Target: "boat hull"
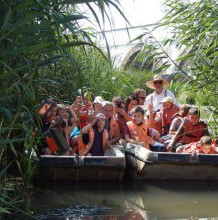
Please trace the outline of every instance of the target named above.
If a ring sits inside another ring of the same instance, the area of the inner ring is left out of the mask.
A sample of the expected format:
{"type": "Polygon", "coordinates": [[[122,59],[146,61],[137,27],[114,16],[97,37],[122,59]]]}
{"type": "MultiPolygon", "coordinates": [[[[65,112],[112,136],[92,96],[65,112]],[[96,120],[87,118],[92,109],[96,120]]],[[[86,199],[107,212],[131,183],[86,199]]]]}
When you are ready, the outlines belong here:
{"type": "Polygon", "coordinates": [[[139,179],[158,180],[218,180],[218,155],[199,155],[194,157],[190,154],[180,154],[164,152],[152,152],[138,145],[128,145],[126,149],[127,178],[139,179]]]}
{"type": "Polygon", "coordinates": [[[39,165],[40,163],[39,175],[44,177],[43,178],[48,181],[65,181],[72,180],[70,181],[87,180],[95,180],[100,181],[105,180],[110,181],[118,180],[122,180],[124,175],[126,163],[125,156],[118,148],[114,147],[106,152],[105,156],[61,156],[45,155],[41,156],[39,165]]]}

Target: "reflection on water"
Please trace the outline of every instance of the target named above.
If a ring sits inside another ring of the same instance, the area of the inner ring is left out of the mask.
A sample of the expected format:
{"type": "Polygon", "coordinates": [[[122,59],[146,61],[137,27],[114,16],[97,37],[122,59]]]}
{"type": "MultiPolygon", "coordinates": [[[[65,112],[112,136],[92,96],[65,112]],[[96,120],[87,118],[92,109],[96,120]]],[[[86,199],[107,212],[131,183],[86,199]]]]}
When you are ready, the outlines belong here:
{"type": "Polygon", "coordinates": [[[37,190],[33,193],[31,200],[31,210],[36,219],[80,219],[84,220],[89,219],[108,219],[106,220],[137,219],[139,220],[144,219],[184,219],[213,218],[218,217],[218,182],[201,182],[197,181],[187,182],[157,182],[139,181],[141,182],[111,183],[104,182],[100,183],[95,182],[79,183],[74,184],[70,183],[50,185],[45,188],[37,190]]]}

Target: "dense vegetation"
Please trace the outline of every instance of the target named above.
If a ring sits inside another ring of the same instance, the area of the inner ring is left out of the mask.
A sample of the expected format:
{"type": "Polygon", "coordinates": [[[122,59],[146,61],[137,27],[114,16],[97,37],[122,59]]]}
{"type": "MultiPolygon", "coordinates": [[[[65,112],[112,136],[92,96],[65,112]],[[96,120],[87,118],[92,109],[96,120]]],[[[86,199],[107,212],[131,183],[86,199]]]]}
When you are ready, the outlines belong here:
{"type": "MultiPolygon", "coordinates": [[[[39,103],[45,98],[52,96],[61,100],[69,102],[73,100],[77,92],[88,86],[81,77],[84,77],[87,72],[91,70],[87,64],[95,62],[88,60],[89,55],[85,51],[92,51],[99,56],[105,57],[102,52],[98,49],[93,41],[93,31],[90,29],[83,29],[80,24],[80,20],[88,20],[84,13],[79,7],[80,3],[85,3],[88,10],[93,13],[97,24],[99,24],[99,20],[95,13],[96,9],[100,11],[104,19],[108,18],[107,8],[114,7],[119,11],[119,2],[108,0],[92,2],[87,0],[57,1],[49,1],[45,0],[39,1],[23,0],[19,1],[11,0],[0,1],[0,9],[1,13],[0,24],[0,92],[0,182],[0,216],[17,210],[16,205],[17,199],[23,199],[16,194],[11,193],[12,199],[8,198],[8,193],[13,191],[16,187],[17,181],[10,189],[8,183],[13,184],[12,177],[21,177],[21,184],[18,188],[26,187],[29,185],[33,167],[31,161],[32,148],[39,143],[41,136],[38,115],[37,111],[39,103]],[[79,56],[83,57],[78,65],[79,56]],[[15,201],[14,196],[18,196],[15,201]]],[[[95,72],[96,76],[100,73],[96,66],[95,72]]]]}
{"type": "MultiPolygon", "coordinates": [[[[163,71],[170,67],[170,63],[175,67],[172,71],[174,75],[174,81],[173,90],[175,90],[178,98],[181,103],[187,102],[191,104],[194,104],[200,107],[204,106],[204,117],[208,118],[212,128],[213,135],[217,135],[217,122],[218,113],[217,109],[218,101],[217,96],[218,68],[218,62],[217,57],[218,51],[217,47],[218,41],[218,25],[218,6],[217,1],[210,0],[194,1],[172,0],[166,0],[164,6],[166,13],[165,17],[154,27],[157,28],[167,29],[169,37],[162,42],[161,43],[156,40],[151,30],[147,30],[139,37],[145,38],[150,40],[150,46],[156,53],[152,54],[153,59],[159,60],[164,58],[164,62],[160,65],[163,71]],[[166,48],[174,46],[179,53],[179,57],[175,60],[169,55],[166,48]]],[[[140,59],[143,59],[147,56],[148,46],[146,46],[140,55],[140,59]]]]}

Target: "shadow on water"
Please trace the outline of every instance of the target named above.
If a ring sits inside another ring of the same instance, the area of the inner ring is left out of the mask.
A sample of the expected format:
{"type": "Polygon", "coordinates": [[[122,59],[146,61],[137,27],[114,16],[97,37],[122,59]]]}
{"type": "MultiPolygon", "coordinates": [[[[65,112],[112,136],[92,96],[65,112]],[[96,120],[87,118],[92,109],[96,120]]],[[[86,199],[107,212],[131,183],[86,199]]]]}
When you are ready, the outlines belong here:
{"type": "Polygon", "coordinates": [[[189,182],[169,181],[138,181],[136,182],[85,182],[49,184],[43,188],[37,189],[33,192],[30,200],[31,204],[30,209],[33,215],[37,219],[107,219],[111,220],[118,219],[153,219],[184,219],[214,218],[218,216],[217,203],[218,205],[218,182],[209,182],[193,181],[189,182]]]}

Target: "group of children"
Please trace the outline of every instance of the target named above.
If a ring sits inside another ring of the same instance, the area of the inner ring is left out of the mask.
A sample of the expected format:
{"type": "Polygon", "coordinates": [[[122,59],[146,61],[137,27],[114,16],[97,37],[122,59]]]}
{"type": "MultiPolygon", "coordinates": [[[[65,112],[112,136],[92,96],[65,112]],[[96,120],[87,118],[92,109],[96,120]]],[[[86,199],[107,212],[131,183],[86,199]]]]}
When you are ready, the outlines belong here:
{"type": "Polygon", "coordinates": [[[121,140],[131,144],[138,144],[152,151],[187,153],[195,153],[212,154],[216,153],[216,149],[217,139],[211,140],[208,133],[207,126],[204,122],[200,121],[200,112],[198,108],[185,104],[180,106],[176,103],[174,98],[168,95],[169,93],[162,94],[164,89],[164,79],[160,78],[152,80],[154,87],[157,83],[157,89],[162,84],[162,89],[158,95],[158,90],[156,90],[153,97],[160,95],[164,96],[159,103],[160,109],[157,109],[151,98],[151,100],[147,107],[147,112],[145,112],[146,92],[142,89],[136,89],[133,94],[126,98],[126,102],[120,97],[114,97],[112,102],[104,101],[102,97],[97,96],[92,103],[90,93],[86,93],[83,99],[79,96],[71,106],[60,104],[54,101],[48,100],[41,107],[39,112],[42,116],[42,129],[46,147],[42,149],[42,154],[58,154],[73,155],[77,154],[83,156],[89,155],[96,156],[103,156],[106,150],[112,147],[121,140]],[[49,130],[55,127],[59,133],[55,136],[49,135],[49,130]],[[58,138],[60,136],[64,137],[64,141],[60,142],[58,138]],[[63,147],[64,151],[59,149],[60,144],[67,147],[63,147]]]}

